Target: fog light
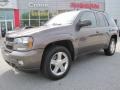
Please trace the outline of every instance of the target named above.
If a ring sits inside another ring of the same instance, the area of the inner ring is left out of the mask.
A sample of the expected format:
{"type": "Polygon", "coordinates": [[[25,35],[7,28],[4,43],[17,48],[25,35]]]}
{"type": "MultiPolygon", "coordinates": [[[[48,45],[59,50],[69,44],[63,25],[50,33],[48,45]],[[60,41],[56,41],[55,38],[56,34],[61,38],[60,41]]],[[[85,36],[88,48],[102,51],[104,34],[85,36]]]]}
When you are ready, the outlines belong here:
{"type": "Polygon", "coordinates": [[[22,66],[24,65],[23,61],[18,61],[18,64],[22,66]]]}

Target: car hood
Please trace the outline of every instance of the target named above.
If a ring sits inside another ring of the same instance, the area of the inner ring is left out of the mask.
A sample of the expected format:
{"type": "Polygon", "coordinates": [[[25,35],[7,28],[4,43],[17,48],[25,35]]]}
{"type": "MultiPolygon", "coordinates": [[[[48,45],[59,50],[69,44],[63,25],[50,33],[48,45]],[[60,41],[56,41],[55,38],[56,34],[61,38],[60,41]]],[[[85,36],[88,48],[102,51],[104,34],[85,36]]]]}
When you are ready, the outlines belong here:
{"type": "Polygon", "coordinates": [[[34,28],[22,30],[18,30],[9,32],[6,34],[6,37],[17,37],[28,36],[32,36],[32,35],[37,33],[46,31],[47,30],[51,30],[62,27],[69,26],[67,25],[53,25],[55,26],[51,25],[49,26],[42,26],[34,28]]]}

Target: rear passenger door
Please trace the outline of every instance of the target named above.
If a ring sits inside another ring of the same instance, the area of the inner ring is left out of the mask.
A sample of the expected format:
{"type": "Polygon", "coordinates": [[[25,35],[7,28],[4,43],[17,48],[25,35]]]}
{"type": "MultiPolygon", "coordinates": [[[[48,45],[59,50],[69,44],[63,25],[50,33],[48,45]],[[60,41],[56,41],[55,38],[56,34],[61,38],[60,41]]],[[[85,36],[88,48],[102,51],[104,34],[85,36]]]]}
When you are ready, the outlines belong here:
{"type": "Polygon", "coordinates": [[[109,30],[109,24],[106,17],[105,17],[104,13],[100,12],[98,12],[96,13],[97,23],[97,27],[98,27],[96,32],[98,33],[99,39],[98,38],[99,42],[98,42],[101,48],[104,48],[107,44],[107,40],[108,42],[107,37],[107,33],[109,30]]]}

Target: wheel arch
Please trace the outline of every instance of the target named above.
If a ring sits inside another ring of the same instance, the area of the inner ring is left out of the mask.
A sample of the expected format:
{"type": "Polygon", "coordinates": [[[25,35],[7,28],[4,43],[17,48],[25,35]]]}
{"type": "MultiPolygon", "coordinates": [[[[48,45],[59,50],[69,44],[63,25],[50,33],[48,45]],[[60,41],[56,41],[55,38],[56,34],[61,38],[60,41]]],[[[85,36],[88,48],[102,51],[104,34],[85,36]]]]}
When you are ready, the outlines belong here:
{"type": "Polygon", "coordinates": [[[71,55],[73,61],[75,57],[75,53],[74,46],[71,40],[61,40],[59,41],[55,41],[48,44],[46,46],[43,52],[42,59],[40,67],[41,69],[43,64],[44,66],[44,59],[43,61],[44,57],[44,56],[47,50],[52,47],[56,45],[62,46],[66,47],[69,51],[71,55]]]}
{"type": "Polygon", "coordinates": [[[113,35],[112,34],[111,39],[114,38],[117,44],[117,35],[113,35]]]}

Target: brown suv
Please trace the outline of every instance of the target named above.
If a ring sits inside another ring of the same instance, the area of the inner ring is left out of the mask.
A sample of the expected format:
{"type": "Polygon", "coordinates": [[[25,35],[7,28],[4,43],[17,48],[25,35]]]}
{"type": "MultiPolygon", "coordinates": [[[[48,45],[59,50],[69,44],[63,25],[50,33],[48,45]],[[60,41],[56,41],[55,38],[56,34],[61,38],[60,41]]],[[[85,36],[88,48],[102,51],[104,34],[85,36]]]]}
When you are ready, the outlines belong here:
{"type": "Polygon", "coordinates": [[[106,14],[106,13],[90,10],[80,10],[78,11],[72,11],[64,13],[61,14],[54,17],[50,20],[43,26],[35,28],[31,28],[26,30],[22,30],[13,32],[6,35],[5,46],[6,47],[2,48],[2,53],[6,62],[10,65],[18,69],[23,70],[37,70],[41,69],[46,76],[51,79],[59,79],[63,77],[67,74],[69,70],[71,65],[71,61],[75,60],[80,54],[83,54],[92,52],[100,49],[104,49],[105,55],[111,56],[115,53],[116,45],[118,37],[118,29],[113,19],[106,14]]]}

